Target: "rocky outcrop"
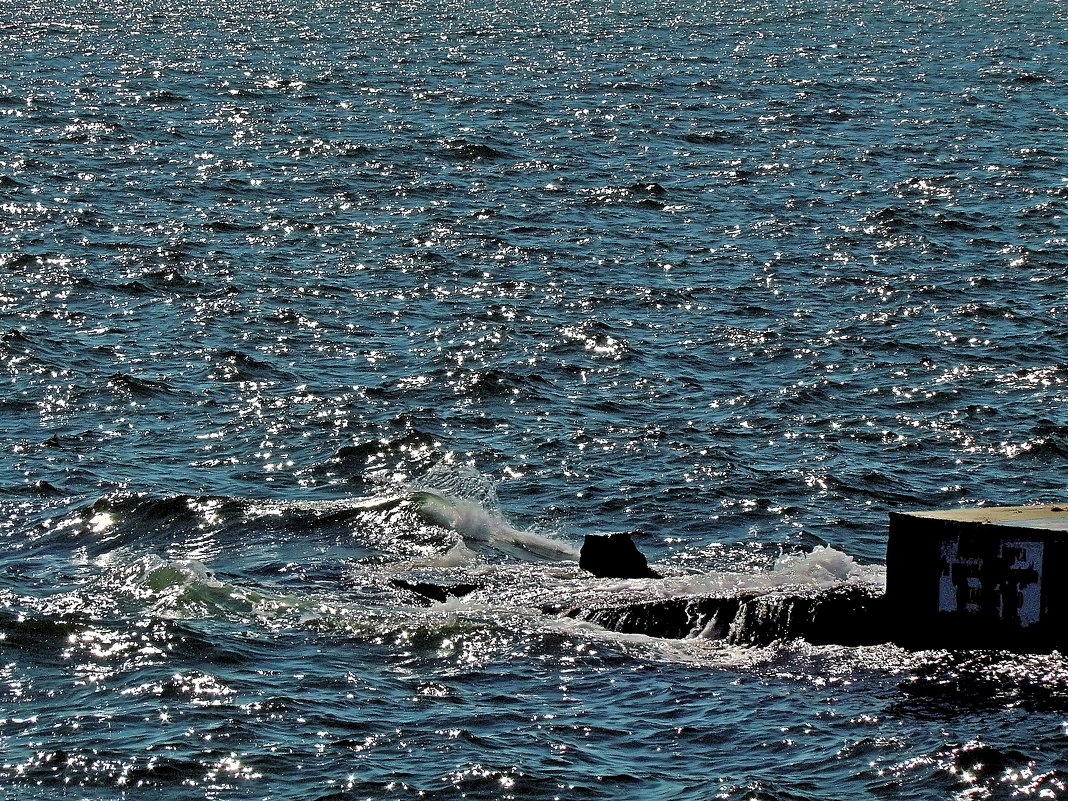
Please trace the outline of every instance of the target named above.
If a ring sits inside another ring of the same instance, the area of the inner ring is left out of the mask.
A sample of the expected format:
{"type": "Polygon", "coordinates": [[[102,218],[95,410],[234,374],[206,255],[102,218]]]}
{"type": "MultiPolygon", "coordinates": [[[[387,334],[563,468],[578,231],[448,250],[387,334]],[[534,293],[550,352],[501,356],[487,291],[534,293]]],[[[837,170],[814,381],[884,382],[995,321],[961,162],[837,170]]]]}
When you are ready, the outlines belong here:
{"type": "Polygon", "coordinates": [[[778,640],[803,639],[813,644],[865,645],[890,641],[892,637],[886,614],[883,589],[878,586],[862,583],[844,583],[828,587],[792,586],[765,592],[751,592],[721,597],[686,596],[611,603],[597,606],[547,607],[544,611],[590,622],[613,631],[676,639],[695,637],[717,639],[740,645],[764,645],[778,640]]]}
{"type": "Polygon", "coordinates": [[[646,558],[633,543],[629,533],[614,533],[609,535],[586,535],[580,552],[579,567],[600,578],[661,578],[660,574],[650,569],[646,558]]]}

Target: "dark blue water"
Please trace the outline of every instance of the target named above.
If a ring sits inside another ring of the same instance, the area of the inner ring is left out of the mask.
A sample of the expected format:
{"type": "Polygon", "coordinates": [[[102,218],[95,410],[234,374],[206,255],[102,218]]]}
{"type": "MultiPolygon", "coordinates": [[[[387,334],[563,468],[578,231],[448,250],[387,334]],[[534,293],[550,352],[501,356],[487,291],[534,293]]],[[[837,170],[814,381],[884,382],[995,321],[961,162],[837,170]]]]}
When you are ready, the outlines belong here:
{"type": "Polygon", "coordinates": [[[626,592],[581,573],[571,559],[584,533],[628,531],[661,571],[681,581],[778,583],[777,556],[845,563],[850,575],[879,576],[889,509],[1064,502],[1068,417],[1068,10],[1062,2],[819,3],[619,2],[312,3],[0,3],[0,786],[9,798],[328,799],[498,798],[803,800],[1064,797],[1068,780],[1068,666],[1061,657],[778,644],[763,649],[617,635],[540,613],[539,603],[581,591],[626,592]],[[391,582],[397,578],[476,582],[481,592],[427,607],[391,582]]]}

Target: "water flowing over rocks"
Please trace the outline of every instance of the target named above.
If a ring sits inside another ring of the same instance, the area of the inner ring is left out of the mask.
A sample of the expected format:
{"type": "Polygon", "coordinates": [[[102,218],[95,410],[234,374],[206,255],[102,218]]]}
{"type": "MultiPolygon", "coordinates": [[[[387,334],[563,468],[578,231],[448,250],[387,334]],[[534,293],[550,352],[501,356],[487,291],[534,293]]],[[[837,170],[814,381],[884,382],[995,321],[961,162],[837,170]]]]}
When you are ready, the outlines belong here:
{"type": "Polygon", "coordinates": [[[744,592],[734,596],[714,597],[689,596],[629,601],[588,607],[579,606],[545,610],[596,624],[612,631],[676,639],[697,637],[722,640],[735,645],[763,645],[782,640],[803,639],[813,644],[870,645],[889,641],[892,636],[886,625],[883,588],[874,585],[856,583],[828,587],[785,587],[769,592],[744,592]]]}

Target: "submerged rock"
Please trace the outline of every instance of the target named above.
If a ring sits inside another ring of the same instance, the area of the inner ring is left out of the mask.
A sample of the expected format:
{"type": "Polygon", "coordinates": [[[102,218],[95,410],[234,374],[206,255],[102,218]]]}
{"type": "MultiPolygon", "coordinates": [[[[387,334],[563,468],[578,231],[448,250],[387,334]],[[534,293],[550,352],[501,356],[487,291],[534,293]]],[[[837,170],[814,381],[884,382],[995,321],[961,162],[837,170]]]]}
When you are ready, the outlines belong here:
{"type": "Polygon", "coordinates": [[[461,583],[449,585],[442,585],[424,581],[412,581],[396,578],[390,581],[391,586],[409,591],[421,599],[442,603],[451,598],[458,598],[466,596],[479,589],[479,585],[467,583],[461,583]]]}
{"type": "Polygon", "coordinates": [[[460,583],[453,567],[417,570],[402,577],[391,575],[386,582],[394,589],[404,591],[407,602],[425,606],[471,595],[477,604],[489,604],[509,609],[539,609],[546,614],[585,621],[615,632],[669,639],[704,638],[742,646],[763,646],[773,642],[802,639],[814,645],[871,645],[898,641],[901,627],[889,612],[882,583],[850,577],[836,582],[810,580],[811,570],[785,570],[755,584],[744,585],[740,576],[724,582],[703,581],[704,576],[675,576],[661,581],[626,532],[609,535],[588,535],[581,549],[579,567],[556,566],[549,576],[543,567],[530,563],[477,571],[477,576],[460,571],[468,581],[460,583]],[[596,578],[624,580],[599,582],[596,578]]]}
{"type": "Polygon", "coordinates": [[[765,645],[778,640],[803,639],[813,644],[867,645],[890,641],[892,637],[886,614],[883,587],[862,583],[844,583],[828,587],[789,586],[769,591],[753,591],[719,597],[683,596],[634,600],[590,606],[546,607],[544,611],[590,622],[612,631],[675,639],[697,637],[722,640],[736,645],[765,645]]]}

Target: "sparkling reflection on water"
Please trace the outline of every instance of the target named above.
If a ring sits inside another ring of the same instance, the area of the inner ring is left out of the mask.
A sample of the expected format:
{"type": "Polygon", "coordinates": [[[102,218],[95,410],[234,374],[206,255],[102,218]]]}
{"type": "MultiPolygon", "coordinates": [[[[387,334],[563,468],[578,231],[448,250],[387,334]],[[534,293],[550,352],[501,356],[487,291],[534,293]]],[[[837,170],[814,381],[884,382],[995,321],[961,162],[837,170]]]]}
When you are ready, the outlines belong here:
{"type": "Polygon", "coordinates": [[[1058,4],[857,4],[580,3],[339,4],[326,0],[298,9],[271,2],[6,7],[0,44],[0,417],[6,437],[0,460],[1,779],[14,797],[333,798],[1008,798],[1064,795],[1064,667],[1059,657],[781,646],[732,650],[709,641],[655,642],[547,618],[526,601],[582,584],[573,567],[525,550],[532,543],[577,545],[584,533],[627,530],[662,568],[685,573],[767,573],[778,557],[828,545],[863,564],[882,562],[887,511],[907,507],[1063,501],[1065,366],[1065,43],[1058,4]],[[489,581],[501,594],[422,609],[390,589],[389,577],[422,571],[489,581]],[[434,489],[466,501],[480,523],[463,536],[390,497],[434,489]]]}

